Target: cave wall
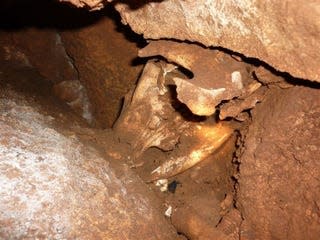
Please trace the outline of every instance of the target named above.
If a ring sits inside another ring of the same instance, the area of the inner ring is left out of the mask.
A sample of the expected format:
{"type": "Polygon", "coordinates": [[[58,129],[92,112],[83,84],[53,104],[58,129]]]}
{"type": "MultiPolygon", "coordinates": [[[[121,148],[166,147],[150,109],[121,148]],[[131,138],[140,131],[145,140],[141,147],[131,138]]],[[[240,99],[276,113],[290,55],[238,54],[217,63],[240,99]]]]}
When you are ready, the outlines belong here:
{"type": "Polygon", "coordinates": [[[320,151],[319,147],[320,125],[320,99],[319,90],[301,86],[297,86],[286,90],[275,87],[270,91],[263,102],[257,106],[253,114],[253,120],[246,134],[242,148],[243,153],[240,157],[240,174],[237,204],[243,215],[244,221],[242,225],[242,238],[247,239],[318,239],[320,232],[319,222],[320,218],[319,204],[320,190],[320,168],[319,161],[320,151]]]}
{"type": "Polygon", "coordinates": [[[40,30],[36,28],[21,29],[16,31],[0,31],[0,41],[1,45],[0,52],[0,57],[2,61],[4,60],[13,63],[36,68],[47,80],[53,83],[58,83],[64,80],[72,80],[77,79],[77,73],[70,58],[69,58],[61,41],[61,37],[57,31],[53,29],[40,30]]]}
{"type": "Polygon", "coordinates": [[[130,3],[122,3],[116,4],[116,8],[121,14],[123,22],[129,24],[135,32],[143,34],[145,38],[157,39],[162,38],[170,38],[201,43],[206,46],[219,46],[243,54],[247,57],[259,59],[269,64],[277,70],[290,73],[294,77],[320,81],[320,70],[319,66],[320,58],[315,49],[320,49],[319,39],[320,35],[320,3],[314,0],[304,1],[262,1],[257,0],[235,1],[228,1],[220,0],[195,2],[190,0],[185,1],[179,0],[168,0],[170,1],[152,2],[134,10],[130,3]]]}
{"type": "Polygon", "coordinates": [[[117,26],[115,22],[110,18],[103,18],[95,24],[73,31],[65,31],[60,34],[65,47],[72,58],[79,74],[79,79],[83,84],[87,90],[92,107],[92,113],[96,119],[95,126],[104,128],[111,127],[118,116],[120,112],[123,97],[135,83],[142,68],[142,65],[134,65],[134,61],[138,50],[136,43],[130,41],[117,26]]]}

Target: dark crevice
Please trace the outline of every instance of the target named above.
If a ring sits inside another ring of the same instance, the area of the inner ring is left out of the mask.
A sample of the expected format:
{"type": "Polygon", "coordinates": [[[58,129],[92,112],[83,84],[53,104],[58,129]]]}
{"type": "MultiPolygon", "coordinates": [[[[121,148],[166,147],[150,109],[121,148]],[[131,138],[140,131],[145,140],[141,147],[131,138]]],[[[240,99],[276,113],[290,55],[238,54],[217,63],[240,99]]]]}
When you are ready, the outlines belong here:
{"type": "Polygon", "coordinates": [[[241,239],[241,225],[244,219],[243,214],[240,209],[238,203],[239,186],[240,168],[241,163],[240,158],[243,153],[244,146],[245,140],[245,135],[244,133],[248,130],[246,129],[241,129],[234,132],[237,134],[236,149],[234,153],[233,159],[232,161],[235,168],[235,172],[233,176],[231,178],[233,182],[234,189],[233,206],[233,207],[239,211],[242,220],[239,227],[239,239],[241,239]]]}
{"type": "Polygon", "coordinates": [[[304,86],[313,88],[320,89],[320,83],[309,79],[297,78],[293,76],[289,73],[287,72],[283,72],[276,69],[267,63],[257,58],[249,57],[247,57],[243,54],[221,47],[213,47],[210,49],[218,50],[226,53],[232,56],[234,56],[238,57],[243,60],[243,61],[256,67],[262,66],[263,67],[267,70],[269,71],[276,76],[282,77],[285,81],[293,85],[304,86]]]}
{"type": "Polygon", "coordinates": [[[144,47],[146,43],[142,36],[133,32],[129,26],[121,24],[121,17],[112,4],[107,4],[104,8],[99,11],[95,11],[91,12],[86,9],[80,8],[76,8],[67,4],[63,4],[54,0],[44,0],[22,1],[15,0],[8,3],[0,3],[0,30],[5,31],[13,32],[32,27],[40,29],[54,29],[60,31],[70,31],[80,29],[97,23],[104,18],[109,18],[113,20],[116,26],[115,30],[124,34],[124,35],[128,41],[136,43],[138,47],[144,47]]]}
{"type": "Polygon", "coordinates": [[[180,236],[184,237],[186,240],[192,240],[189,238],[184,234],[180,232],[177,232],[177,235],[180,236]]]}
{"type": "Polygon", "coordinates": [[[121,3],[125,4],[132,10],[136,10],[140,8],[149,3],[160,3],[164,1],[165,0],[116,0],[111,4],[121,3]]]}
{"type": "MultiPolygon", "coordinates": [[[[80,72],[75,62],[75,61],[74,57],[70,54],[64,46],[63,40],[62,42],[63,48],[70,63],[76,72],[78,82],[79,80],[80,82],[81,75],[80,77],[80,72]]],[[[60,35],[59,32],[58,34],[60,35]]]]}
{"type": "Polygon", "coordinates": [[[281,71],[276,69],[269,64],[257,58],[252,57],[248,57],[243,54],[220,46],[213,46],[209,47],[203,44],[198,42],[194,42],[187,40],[181,40],[169,38],[163,38],[160,40],[166,40],[175,42],[180,43],[185,43],[194,44],[204,48],[206,48],[223,52],[229,55],[239,61],[239,60],[247,63],[255,67],[257,67],[261,66],[276,76],[282,77],[285,81],[293,85],[300,86],[310,87],[313,88],[320,89],[320,83],[315,81],[316,80],[308,79],[298,78],[291,75],[290,73],[281,71]]]}
{"type": "Polygon", "coordinates": [[[107,14],[110,10],[107,8],[98,12],[90,12],[85,9],[77,9],[67,4],[62,4],[57,1],[51,0],[35,0],[31,1],[15,1],[0,10],[0,28],[4,30],[15,31],[30,27],[35,27],[41,29],[50,29],[69,30],[76,29],[94,24],[107,14]]]}

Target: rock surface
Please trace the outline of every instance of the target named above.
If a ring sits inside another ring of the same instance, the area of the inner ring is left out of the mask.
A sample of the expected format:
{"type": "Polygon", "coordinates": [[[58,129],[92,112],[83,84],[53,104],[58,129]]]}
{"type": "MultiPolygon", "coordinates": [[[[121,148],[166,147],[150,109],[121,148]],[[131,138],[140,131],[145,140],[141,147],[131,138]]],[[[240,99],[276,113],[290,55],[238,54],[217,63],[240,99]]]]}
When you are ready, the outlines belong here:
{"type": "Polygon", "coordinates": [[[320,179],[320,164],[319,160],[320,152],[320,99],[319,90],[305,87],[293,87],[295,88],[283,89],[273,88],[263,102],[256,107],[253,116],[253,121],[249,128],[244,144],[244,152],[240,159],[240,170],[238,206],[243,215],[244,221],[242,225],[242,238],[247,239],[316,239],[320,236],[320,179]]]}
{"type": "Polygon", "coordinates": [[[261,0],[230,1],[218,0],[208,1],[174,0],[166,1],[148,1],[142,6],[136,1],[116,4],[116,8],[121,14],[123,22],[129,24],[133,30],[148,39],[160,39],[164,38],[193,41],[209,46],[219,46],[243,54],[247,57],[256,58],[269,64],[279,71],[287,72],[295,77],[308,79],[320,82],[320,57],[316,49],[320,49],[320,3],[314,0],[302,1],[279,1],[273,0],[268,2],[261,0]]]}
{"type": "Polygon", "coordinates": [[[62,129],[56,126],[72,126],[77,129],[76,122],[63,121],[58,113],[53,117],[43,112],[32,99],[22,97],[11,90],[0,89],[0,186],[0,239],[24,239],[28,238],[47,239],[170,239],[176,239],[175,231],[165,220],[163,215],[157,209],[157,205],[146,186],[126,167],[118,163],[115,170],[98,151],[88,144],[83,144],[72,129],[62,129]]]}

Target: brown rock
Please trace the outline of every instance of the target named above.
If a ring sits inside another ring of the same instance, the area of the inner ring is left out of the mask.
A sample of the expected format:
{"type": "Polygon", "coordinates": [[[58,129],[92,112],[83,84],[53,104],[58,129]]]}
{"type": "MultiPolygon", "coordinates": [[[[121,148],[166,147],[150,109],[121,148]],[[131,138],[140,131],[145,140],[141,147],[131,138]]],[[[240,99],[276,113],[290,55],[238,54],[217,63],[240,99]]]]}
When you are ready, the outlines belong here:
{"type": "MultiPolygon", "coordinates": [[[[80,80],[87,90],[89,98],[93,108],[93,115],[96,120],[96,126],[103,127],[110,127],[118,116],[121,105],[121,100],[127,92],[134,84],[142,67],[140,66],[133,66],[132,63],[137,54],[137,47],[135,43],[128,41],[123,33],[116,31],[117,27],[112,19],[105,17],[93,25],[88,26],[72,31],[66,31],[62,33],[62,40],[68,52],[73,58],[76,66],[80,74],[80,80]]],[[[115,14],[110,8],[105,14],[115,14]]]]}
{"type": "Polygon", "coordinates": [[[193,207],[189,206],[182,208],[178,208],[173,211],[172,219],[172,223],[178,231],[182,233],[190,239],[201,240],[212,240],[210,239],[222,240],[224,239],[229,240],[230,238],[223,233],[223,232],[216,228],[209,222],[205,219],[198,215],[197,211],[193,207]]]}
{"type": "Polygon", "coordinates": [[[88,98],[86,89],[82,85],[79,80],[74,80],[70,81],[63,81],[53,86],[53,91],[56,96],[67,103],[78,115],[84,117],[82,118],[86,119],[89,124],[92,124],[93,119],[92,118],[91,109],[91,105],[88,98]]]}
{"type": "Polygon", "coordinates": [[[39,109],[24,98],[10,90],[1,91],[0,106],[0,219],[0,239],[25,239],[29,238],[44,239],[136,239],[176,239],[174,230],[165,220],[161,213],[155,210],[155,202],[146,186],[128,168],[118,164],[116,171],[94,148],[80,142],[75,133],[71,131],[62,133],[55,126],[59,125],[60,120],[44,114],[39,109]]]}
{"type": "Polygon", "coordinates": [[[122,3],[117,3],[116,8],[121,14],[123,22],[130,25],[134,31],[149,39],[171,39],[186,40],[201,43],[207,46],[219,46],[243,54],[248,57],[257,58],[271,65],[278,70],[289,73],[295,77],[308,79],[320,82],[320,57],[316,49],[320,49],[320,33],[319,2],[314,0],[302,1],[267,1],[259,0],[255,1],[249,0],[235,2],[220,0],[215,1],[169,0],[167,1],[149,1],[142,6],[135,6],[136,2],[122,3]]]}
{"type": "MultiPolygon", "coordinates": [[[[238,210],[234,209],[231,209],[222,219],[217,228],[217,229],[221,231],[226,235],[228,236],[230,240],[238,240],[240,235],[240,227],[242,223],[242,219],[240,214],[238,210]]],[[[247,238],[242,238],[245,239],[247,238]]]]}
{"type": "Polygon", "coordinates": [[[320,165],[319,161],[320,151],[320,99],[319,90],[305,87],[296,87],[283,90],[274,87],[265,99],[253,112],[253,123],[249,128],[244,145],[245,150],[240,159],[240,183],[238,205],[244,219],[242,226],[243,238],[248,239],[318,239],[320,235],[320,214],[319,210],[320,186],[320,165]]]}

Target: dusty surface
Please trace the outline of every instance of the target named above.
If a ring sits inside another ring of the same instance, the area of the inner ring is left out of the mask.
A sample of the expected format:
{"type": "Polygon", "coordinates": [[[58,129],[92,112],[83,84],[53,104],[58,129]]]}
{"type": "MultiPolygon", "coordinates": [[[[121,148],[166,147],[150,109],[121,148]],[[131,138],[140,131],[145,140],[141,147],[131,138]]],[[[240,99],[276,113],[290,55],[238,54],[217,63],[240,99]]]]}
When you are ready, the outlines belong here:
{"type": "MultiPolygon", "coordinates": [[[[226,228],[219,228],[219,223],[223,218],[233,207],[233,197],[234,191],[232,178],[230,178],[236,171],[232,163],[232,153],[234,150],[234,142],[235,138],[232,138],[216,152],[205,160],[189,170],[168,179],[169,186],[166,191],[162,189],[154,183],[149,183],[149,185],[163,202],[163,213],[171,206],[172,210],[171,222],[177,229],[181,233],[191,239],[211,239],[209,238],[198,238],[204,236],[215,237],[219,236],[223,239],[230,239],[232,234],[239,236],[239,231],[231,227],[228,223],[226,228]],[[231,199],[231,201],[225,201],[226,198],[231,199]],[[195,220],[196,224],[192,225],[195,220]]],[[[144,164],[134,169],[136,173],[147,181],[152,170],[171,157],[175,153],[169,152],[163,152],[159,149],[151,148],[142,155],[141,160],[144,164]]],[[[182,143],[180,147],[182,147],[187,143],[182,143]]],[[[238,228],[240,223],[236,223],[238,228]]]]}
{"type": "MultiPolygon", "coordinates": [[[[38,238],[65,239],[176,239],[175,231],[165,220],[163,215],[158,210],[157,201],[140,179],[136,177],[129,168],[109,157],[105,159],[90,140],[100,133],[86,128],[86,124],[79,122],[78,118],[61,105],[54,102],[54,97],[50,97],[46,88],[39,88],[42,79],[35,71],[17,69],[10,73],[7,69],[1,69],[0,82],[1,89],[0,94],[0,193],[0,237],[4,239],[38,238]],[[9,86],[6,81],[11,81],[9,86]]],[[[103,136],[109,136],[106,131],[103,136]]]]}
{"type": "Polygon", "coordinates": [[[124,23],[128,23],[136,33],[143,34],[145,38],[156,39],[166,38],[184,40],[201,43],[207,46],[219,46],[243,54],[247,57],[259,59],[269,64],[279,71],[288,72],[295,77],[308,79],[320,82],[320,70],[319,66],[320,58],[315,50],[320,48],[319,38],[320,34],[319,2],[314,0],[302,1],[270,1],[266,2],[262,0],[230,1],[219,0],[213,1],[197,1],[169,0],[167,1],[151,1],[142,6],[137,6],[133,3],[119,3],[115,6],[121,14],[124,23]]]}
{"type": "Polygon", "coordinates": [[[242,226],[242,237],[246,239],[318,239],[320,232],[320,213],[319,209],[320,187],[320,168],[319,163],[320,147],[320,100],[319,89],[298,86],[288,89],[273,88],[264,101],[254,111],[252,124],[249,128],[244,141],[244,151],[240,159],[239,197],[237,202],[244,219],[242,226]]]}

